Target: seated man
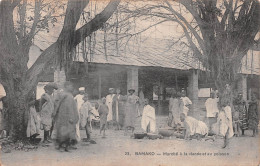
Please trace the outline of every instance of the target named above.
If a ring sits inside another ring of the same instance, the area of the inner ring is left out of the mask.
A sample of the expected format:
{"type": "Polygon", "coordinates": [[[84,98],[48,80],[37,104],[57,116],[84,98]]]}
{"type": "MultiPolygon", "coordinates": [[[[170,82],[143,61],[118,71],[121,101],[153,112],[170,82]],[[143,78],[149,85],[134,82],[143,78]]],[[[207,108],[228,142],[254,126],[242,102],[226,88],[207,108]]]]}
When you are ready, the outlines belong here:
{"type": "Polygon", "coordinates": [[[185,127],[184,135],[184,139],[191,139],[193,137],[200,139],[208,134],[208,128],[206,124],[205,123],[194,118],[189,116],[187,116],[183,113],[182,112],[180,116],[181,122],[185,123],[184,124],[184,129],[185,127]]]}
{"type": "Polygon", "coordinates": [[[144,99],[144,107],[142,117],[141,125],[142,129],[146,131],[147,133],[151,132],[155,132],[156,128],[155,110],[152,106],[149,105],[149,101],[146,97],[146,99],[144,99]]]}

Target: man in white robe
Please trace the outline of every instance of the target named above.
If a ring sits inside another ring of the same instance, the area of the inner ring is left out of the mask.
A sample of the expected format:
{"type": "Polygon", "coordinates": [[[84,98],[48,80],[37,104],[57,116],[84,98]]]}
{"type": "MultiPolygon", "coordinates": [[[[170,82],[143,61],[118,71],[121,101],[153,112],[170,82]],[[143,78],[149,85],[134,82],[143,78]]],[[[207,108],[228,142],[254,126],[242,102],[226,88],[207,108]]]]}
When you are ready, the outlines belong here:
{"type": "Polygon", "coordinates": [[[206,111],[207,114],[206,114],[208,122],[209,129],[211,130],[212,124],[216,123],[217,121],[216,115],[219,113],[218,107],[218,103],[219,99],[215,97],[215,93],[212,91],[210,95],[211,97],[207,99],[205,103],[206,111]]]}
{"type": "Polygon", "coordinates": [[[187,97],[185,91],[182,91],[181,96],[183,97],[179,98],[183,101],[183,113],[187,116],[189,110],[189,106],[192,104],[191,100],[187,97]]]}
{"type": "Polygon", "coordinates": [[[106,97],[106,105],[108,106],[109,110],[108,114],[107,119],[108,122],[113,120],[113,110],[112,109],[113,99],[115,95],[114,93],[114,89],[113,88],[109,88],[109,93],[106,97]]]}
{"type": "MultiPolygon", "coordinates": [[[[77,110],[80,117],[80,109],[82,105],[84,102],[83,98],[85,93],[85,89],[84,87],[80,87],[79,90],[79,94],[74,97],[75,100],[77,104],[77,110]]],[[[76,140],[79,141],[80,141],[81,137],[80,136],[80,128],[79,130],[80,125],[78,124],[80,123],[79,121],[76,125],[76,140]]]]}
{"type": "Polygon", "coordinates": [[[144,107],[142,117],[141,125],[142,129],[146,131],[148,134],[149,132],[154,133],[156,130],[156,126],[155,109],[151,106],[149,105],[149,101],[148,99],[144,99],[144,107]]]}
{"type": "Polygon", "coordinates": [[[208,133],[208,128],[206,124],[205,123],[194,118],[193,117],[187,116],[183,113],[181,113],[180,118],[183,123],[184,121],[184,126],[185,130],[184,135],[184,139],[192,139],[190,138],[196,136],[198,140],[199,139],[203,136],[206,136],[208,133]]]}

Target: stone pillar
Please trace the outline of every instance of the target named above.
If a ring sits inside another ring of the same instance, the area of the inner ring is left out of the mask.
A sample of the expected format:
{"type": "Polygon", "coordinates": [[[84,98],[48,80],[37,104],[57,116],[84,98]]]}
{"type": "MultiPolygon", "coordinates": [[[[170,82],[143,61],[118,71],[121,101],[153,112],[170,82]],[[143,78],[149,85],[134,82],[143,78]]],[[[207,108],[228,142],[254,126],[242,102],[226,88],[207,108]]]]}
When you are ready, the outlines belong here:
{"type": "Polygon", "coordinates": [[[188,96],[192,102],[193,103],[190,108],[191,108],[190,110],[190,114],[194,116],[195,117],[196,117],[194,112],[197,111],[198,97],[198,71],[194,69],[190,70],[190,71],[188,83],[188,96]]]}
{"type": "Polygon", "coordinates": [[[64,69],[58,70],[60,69],[56,69],[54,73],[54,81],[58,86],[59,89],[63,89],[64,87],[63,88],[65,81],[66,83],[66,75],[64,69]]]}
{"type": "Polygon", "coordinates": [[[131,88],[135,90],[135,95],[138,95],[138,68],[133,66],[134,67],[128,67],[127,72],[127,91],[131,88]]]}
{"type": "Polygon", "coordinates": [[[244,101],[245,100],[247,100],[247,75],[241,75],[241,78],[238,82],[238,87],[237,85],[238,89],[238,92],[241,93],[242,93],[244,101]]]}
{"type": "Polygon", "coordinates": [[[192,100],[198,100],[198,89],[199,91],[198,86],[198,71],[196,70],[190,70],[188,89],[188,97],[192,100]]]}

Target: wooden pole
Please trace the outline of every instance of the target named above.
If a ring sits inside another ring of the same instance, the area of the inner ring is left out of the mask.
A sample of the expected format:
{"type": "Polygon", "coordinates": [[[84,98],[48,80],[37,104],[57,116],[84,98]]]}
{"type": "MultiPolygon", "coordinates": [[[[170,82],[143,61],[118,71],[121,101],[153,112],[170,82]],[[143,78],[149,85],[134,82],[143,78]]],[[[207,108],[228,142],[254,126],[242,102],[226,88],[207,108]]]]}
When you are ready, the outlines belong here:
{"type": "Polygon", "coordinates": [[[102,91],[101,87],[102,79],[100,71],[98,74],[98,87],[99,95],[99,99],[101,99],[101,95],[102,91]]]}

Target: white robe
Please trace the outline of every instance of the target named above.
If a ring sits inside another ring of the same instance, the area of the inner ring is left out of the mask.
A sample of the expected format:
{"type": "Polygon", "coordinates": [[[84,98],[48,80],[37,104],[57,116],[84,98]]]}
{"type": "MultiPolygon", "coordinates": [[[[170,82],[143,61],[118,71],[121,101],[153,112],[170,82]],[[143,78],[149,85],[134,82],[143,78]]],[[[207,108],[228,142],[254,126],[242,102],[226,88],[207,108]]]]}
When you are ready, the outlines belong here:
{"type": "Polygon", "coordinates": [[[227,134],[228,139],[229,138],[233,137],[234,133],[233,131],[232,120],[232,116],[231,107],[229,106],[227,106],[222,109],[225,111],[221,111],[219,114],[218,120],[219,128],[219,135],[224,136],[227,134]]]}
{"type": "Polygon", "coordinates": [[[186,121],[185,125],[186,129],[188,129],[189,133],[190,131],[189,135],[199,134],[204,135],[208,133],[208,128],[206,124],[205,123],[194,118],[189,116],[186,116],[185,123],[186,121]]]}
{"type": "Polygon", "coordinates": [[[85,127],[87,123],[87,119],[89,118],[89,113],[93,108],[90,102],[87,101],[85,102],[81,105],[80,109],[79,113],[80,111],[80,121],[81,127],[85,127]]]}
{"type": "Polygon", "coordinates": [[[108,106],[109,110],[107,117],[107,121],[109,121],[113,120],[113,114],[112,110],[113,98],[115,94],[110,95],[112,94],[110,94],[106,96],[106,105],[108,106]]]}
{"type": "Polygon", "coordinates": [[[211,98],[208,98],[205,103],[205,105],[207,113],[207,117],[216,117],[216,113],[219,113],[218,106],[217,107],[218,103],[218,98],[213,98],[215,99],[211,98]]]}
{"type": "Polygon", "coordinates": [[[155,114],[155,110],[152,106],[148,105],[144,106],[142,118],[141,125],[142,129],[146,131],[148,125],[150,122],[150,132],[155,132],[156,130],[156,123],[155,114]]]}
{"type": "MultiPolygon", "coordinates": [[[[74,98],[77,104],[77,107],[79,116],[80,118],[80,111],[79,111],[81,106],[84,102],[83,97],[85,96],[83,95],[79,94],[74,97],[74,98]]],[[[81,137],[80,136],[80,132],[79,125],[80,121],[78,121],[78,123],[76,125],[76,140],[79,141],[80,141],[81,137]]]]}
{"type": "Polygon", "coordinates": [[[182,100],[184,105],[183,108],[183,112],[187,117],[187,114],[189,110],[189,108],[187,106],[192,104],[191,100],[189,98],[185,96],[186,97],[181,97],[181,101],[182,100]]]}

